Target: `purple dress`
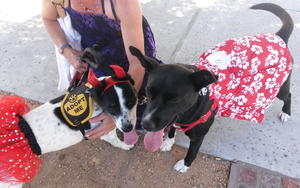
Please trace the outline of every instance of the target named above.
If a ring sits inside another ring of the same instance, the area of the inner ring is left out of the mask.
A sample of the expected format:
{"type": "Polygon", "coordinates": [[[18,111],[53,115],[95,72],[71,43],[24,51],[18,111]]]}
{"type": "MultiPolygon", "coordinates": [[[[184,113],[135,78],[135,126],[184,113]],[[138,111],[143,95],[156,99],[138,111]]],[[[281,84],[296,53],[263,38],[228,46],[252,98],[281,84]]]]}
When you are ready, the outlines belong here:
{"type": "MultiPolygon", "coordinates": [[[[66,8],[66,10],[70,15],[73,28],[79,32],[81,36],[81,43],[83,50],[87,47],[91,47],[95,44],[99,44],[101,48],[99,52],[102,58],[104,63],[108,65],[115,64],[119,65],[128,71],[129,65],[125,51],[120,25],[120,21],[111,19],[104,14],[94,14],[82,13],[75,10],[70,7],[66,8]]],[[[144,47],[145,51],[145,55],[151,57],[155,57],[156,53],[155,43],[153,34],[147,21],[143,16],[144,47]]],[[[96,77],[104,76],[100,70],[94,70],[96,77]]]]}
{"type": "MultiPolygon", "coordinates": [[[[116,20],[111,19],[104,14],[96,14],[82,13],[75,10],[71,8],[70,0],[69,7],[65,8],[71,18],[72,27],[79,32],[81,36],[81,41],[82,49],[85,49],[87,47],[91,47],[95,44],[100,45],[99,53],[103,59],[103,63],[107,65],[115,64],[120,66],[124,68],[128,72],[129,64],[125,50],[122,36],[121,31],[120,23],[116,16],[114,9],[112,4],[113,12],[116,20]]],[[[154,38],[153,34],[147,21],[143,16],[144,47],[145,51],[145,55],[152,57],[156,57],[156,50],[154,38]]],[[[140,123],[145,106],[146,105],[138,105],[137,112],[137,121],[136,128],[140,129],[141,127],[140,123]]],[[[101,70],[93,69],[94,72],[97,77],[103,76],[103,72],[101,70]]],[[[145,78],[139,95],[144,95],[144,88],[146,84],[146,80],[145,78]]]]}

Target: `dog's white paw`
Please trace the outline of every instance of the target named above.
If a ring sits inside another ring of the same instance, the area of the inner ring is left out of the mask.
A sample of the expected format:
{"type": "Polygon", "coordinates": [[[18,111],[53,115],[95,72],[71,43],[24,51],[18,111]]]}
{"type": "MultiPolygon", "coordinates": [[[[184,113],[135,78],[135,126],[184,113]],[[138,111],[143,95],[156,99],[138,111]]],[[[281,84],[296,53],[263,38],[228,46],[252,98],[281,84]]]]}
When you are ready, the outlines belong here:
{"type": "Polygon", "coordinates": [[[110,132],[106,135],[102,136],[100,139],[105,141],[109,143],[115,147],[125,150],[129,150],[135,146],[133,145],[128,145],[124,142],[120,140],[117,136],[115,129],[114,130],[110,132]]]}
{"type": "Polygon", "coordinates": [[[174,165],[174,169],[179,172],[182,173],[188,172],[186,171],[190,168],[184,164],[184,159],[183,159],[181,160],[180,160],[174,165]]]}
{"type": "Polygon", "coordinates": [[[114,146],[124,150],[129,150],[133,148],[135,146],[133,145],[128,145],[124,143],[114,146]]]}
{"type": "Polygon", "coordinates": [[[279,115],[280,118],[282,122],[287,122],[287,121],[290,117],[291,116],[283,112],[282,111],[279,115]]]}
{"type": "Polygon", "coordinates": [[[133,148],[135,146],[133,145],[128,145],[123,142],[117,138],[114,140],[109,139],[101,137],[101,139],[109,143],[113,146],[124,150],[129,150],[133,148]]]}
{"type": "Polygon", "coordinates": [[[175,137],[171,138],[171,139],[167,136],[165,140],[164,139],[162,146],[161,144],[160,150],[166,152],[166,151],[170,151],[171,150],[173,145],[174,145],[175,141],[175,137]]]}

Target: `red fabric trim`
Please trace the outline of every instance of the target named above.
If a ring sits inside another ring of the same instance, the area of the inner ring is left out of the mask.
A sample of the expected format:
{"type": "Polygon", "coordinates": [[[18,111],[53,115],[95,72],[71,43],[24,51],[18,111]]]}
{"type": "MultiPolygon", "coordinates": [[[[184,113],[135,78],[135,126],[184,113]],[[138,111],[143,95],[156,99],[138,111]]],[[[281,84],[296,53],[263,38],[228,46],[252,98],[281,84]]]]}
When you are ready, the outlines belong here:
{"type": "Polygon", "coordinates": [[[82,76],[82,73],[78,72],[76,72],[74,76],[70,82],[71,87],[73,84],[74,86],[75,81],[80,80],[82,76]]]}
{"type": "Polygon", "coordinates": [[[128,80],[114,80],[114,79],[110,77],[111,78],[107,78],[105,81],[107,82],[107,84],[104,89],[103,92],[106,92],[109,88],[118,83],[120,83],[131,82],[128,80]]]}
{"type": "Polygon", "coordinates": [[[88,75],[88,83],[90,83],[95,89],[95,87],[99,87],[101,84],[99,80],[97,78],[92,70],[90,68],[88,75]]]}
{"type": "Polygon", "coordinates": [[[215,99],[214,101],[211,108],[206,114],[202,116],[196,121],[192,123],[188,124],[175,123],[175,128],[184,132],[185,132],[193,128],[197,125],[198,125],[207,121],[207,120],[211,115],[213,111],[217,109],[217,103],[215,99]],[[182,127],[186,127],[187,128],[182,128],[182,127]],[[181,127],[178,127],[179,126],[181,127]]]}
{"type": "Polygon", "coordinates": [[[123,68],[117,65],[110,65],[110,66],[113,70],[117,78],[121,79],[125,78],[126,74],[123,68]]]}
{"type": "Polygon", "coordinates": [[[16,115],[23,115],[29,111],[29,107],[21,97],[15,96],[0,97],[0,181],[8,183],[19,183],[28,182],[32,180],[38,172],[41,166],[41,159],[37,155],[33,153],[24,134],[20,129],[18,125],[19,119],[16,115]]]}

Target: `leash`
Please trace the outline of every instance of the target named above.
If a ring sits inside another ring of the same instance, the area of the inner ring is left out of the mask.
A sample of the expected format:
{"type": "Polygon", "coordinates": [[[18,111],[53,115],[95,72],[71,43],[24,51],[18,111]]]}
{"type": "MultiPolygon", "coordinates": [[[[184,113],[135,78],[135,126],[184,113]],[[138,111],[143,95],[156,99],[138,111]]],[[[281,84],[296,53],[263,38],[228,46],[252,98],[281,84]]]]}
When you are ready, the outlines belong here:
{"type": "Polygon", "coordinates": [[[88,78],[91,73],[90,66],[97,67],[101,60],[98,56],[96,50],[92,48],[86,48],[83,53],[82,57],[79,59],[83,62],[88,64],[88,68],[83,74],[78,72],[74,76],[66,93],[61,103],[60,109],[64,119],[70,127],[70,128],[79,130],[82,134],[85,139],[87,139],[85,135],[85,130],[90,128],[89,126],[85,126],[88,121],[91,117],[93,113],[93,108],[91,95],[92,94],[88,91],[94,87],[88,82],[88,78]]]}

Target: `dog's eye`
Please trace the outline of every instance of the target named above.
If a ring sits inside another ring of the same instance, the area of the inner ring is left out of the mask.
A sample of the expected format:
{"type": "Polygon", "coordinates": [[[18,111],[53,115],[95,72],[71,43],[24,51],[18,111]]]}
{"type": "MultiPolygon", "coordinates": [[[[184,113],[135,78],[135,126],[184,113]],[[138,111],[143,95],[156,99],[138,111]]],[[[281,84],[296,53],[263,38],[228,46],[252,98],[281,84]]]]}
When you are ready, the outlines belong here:
{"type": "Polygon", "coordinates": [[[155,88],[151,87],[152,88],[148,88],[146,92],[147,93],[147,97],[152,100],[153,99],[155,98],[156,94],[157,93],[155,88]]]}
{"type": "Polygon", "coordinates": [[[169,100],[172,102],[178,102],[179,100],[179,98],[173,98],[169,100]]]}
{"type": "Polygon", "coordinates": [[[126,105],[126,106],[130,108],[134,106],[135,104],[135,102],[129,101],[131,102],[127,102],[126,105]]]}
{"type": "Polygon", "coordinates": [[[166,101],[168,101],[174,103],[178,102],[179,98],[173,94],[168,93],[164,95],[165,102],[166,101]]]}
{"type": "Polygon", "coordinates": [[[108,107],[108,109],[115,109],[117,106],[117,104],[113,103],[111,103],[108,107]]]}

